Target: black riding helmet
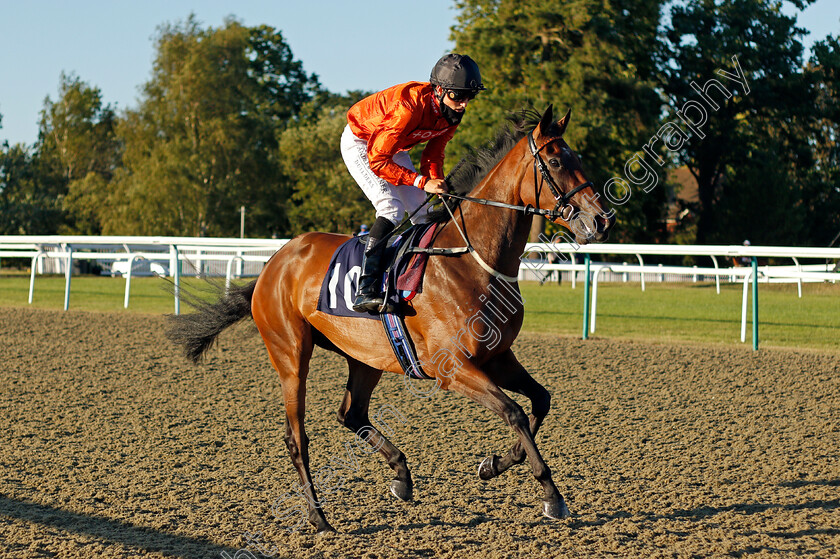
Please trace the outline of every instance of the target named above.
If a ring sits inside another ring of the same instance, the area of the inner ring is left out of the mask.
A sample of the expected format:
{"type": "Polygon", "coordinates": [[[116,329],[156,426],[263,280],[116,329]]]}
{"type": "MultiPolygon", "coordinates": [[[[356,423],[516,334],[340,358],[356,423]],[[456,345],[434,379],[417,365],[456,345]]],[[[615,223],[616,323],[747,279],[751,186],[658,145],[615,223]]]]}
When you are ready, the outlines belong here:
{"type": "Polygon", "coordinates": [[[431,72],[430,83],[448,90],[466,90],[479,91],[484,89],[478,65],[473,59],[466,55],[451,53],[442,57],[435,65],[431,72]]]}

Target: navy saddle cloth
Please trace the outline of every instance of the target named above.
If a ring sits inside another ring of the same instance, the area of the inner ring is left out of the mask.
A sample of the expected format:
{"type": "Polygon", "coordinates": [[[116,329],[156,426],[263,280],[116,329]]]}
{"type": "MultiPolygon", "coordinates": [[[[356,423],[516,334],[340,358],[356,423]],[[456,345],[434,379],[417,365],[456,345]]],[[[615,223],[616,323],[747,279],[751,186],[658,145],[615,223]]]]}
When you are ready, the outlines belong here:
{"type": "MultiPolygon", "coordinates": [[[[356,291],[361,270],[362,258],[367,236],[352,238],[339,246],[331,259],[327,273],[322,283],[317,309],[329,315],[380,320],[378,315],[357,312],[352,309],[352,304],[356,291]]],[[[423,238],[429,240],[435,224],[420,224],[411,227],[394,239],[386,250],[385,259],[387,271],[383,277],[382,291],[388,293],[392,302],[399,303],[403,293],[397,286],[403,283],[396,280],[408,270],[415,281],[411,292],[422,292],[422,271],[418,276],[417,269],[417,255],[410,250],[418,246],[423,238]]]]}
{"type": "MultiPolygon", "coordinates": [[[[366,237],[355,237],[339,246],[333,256],[321,288],[317,310],[335,316],[376,319],[382,322],[391,347],[405,374],[415,379],[431,379],[423,370],[402,317],[396,314],[386,314],[378,315],[354,312],[352,302],[357,288],[366,237]]],[[[411,251],[415,247],[425,248],[431,244],[437,224],[420,224],[412,227],[396,238],[385,252],[386,271],[382,280],[382,289],[391,301],[398,304],[400,299],[409,300],[422,289],[422,279],[428,253],[411,251]]]]}

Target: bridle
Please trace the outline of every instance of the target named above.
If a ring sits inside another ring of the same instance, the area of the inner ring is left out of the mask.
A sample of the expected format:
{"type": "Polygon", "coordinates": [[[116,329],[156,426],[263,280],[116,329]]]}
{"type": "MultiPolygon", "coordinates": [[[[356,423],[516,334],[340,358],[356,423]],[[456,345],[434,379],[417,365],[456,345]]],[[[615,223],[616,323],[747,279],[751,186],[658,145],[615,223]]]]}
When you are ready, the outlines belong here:
{"type": "Polygon", "coordinates": [[[595,187],[591,181],[587,181],[577,186],[568,192],[563,193],[554,180],[540,154],[542,150],[560,138],[551,138],[540,146],[537,146],[532,133],[528,133],[528,143],[529,149],[534,159],[534,171],[535,199],[539,201],[539,191],[541,190],[543,183],[547,183],[550,190],[555,199],[556,203],[554,209],[550,211],[552,215],[567,220],[571,217],[571,212],[564,217],[563,210],[567,207],[572,207],[569,203],[570,199],[578,192],[588,187],[595,187]],[[537,186],[537,172],[538,168],[541,175],[541,180],[539,186],[537,186]],[[557,208],[561,208],[559,212],[557,208]]]}
{"type": "Polygon", "coordinates": [[[546,182],[550,191],[554,197],[556,204],[553,210],[537,208],[530,204],[524,206],[508,204],[496,201],[448,193],[441,195],[447,197],[479,204],[510,209],[521,211],[527,215],[541,215],[553,220],[558,218],[568,221],[572,216],[572,212],[563,213],[567,207],[572,207],[569,203],[571,199],[575,194],[588,187],[594,188],[594,184],[590,181],[586,181],[564,194],[551,175],[546,164],[540,155],[540,151],[561,138],[557,137],[550,139],[538,147],[533,137],[533,130],[528,136],[528,145],[533,158],[535,199],[539,204],[539,193],[546,182]],[[541,176],[539,182],[537,175],[538,169],[541,176]]]}
{"type": "MultiPolygon", "coordinates": [[[[530,151],[534,159],[534,175],[535,199],[538,205],[543,183],[547,183],[556,203],[553,210],[536,208],[530,204],[523,206],[508,204],[491,200],[446,193],[440,196],[491,206],[521,211],[527,215],[541,215],[551,219],[561,218],[568,221],[572,217],[574,209],[569,202],[573,195],[588,187],[595,187],[591,181],[587,181],[564,194],[551,176],[545,163],[540,155],[540,151],[552,143],[562,138],[558,137],[551,138],[539,147],[535,143],[532,132],[528,134],[528,143],[530,151]],[[567,207],[572,207],[572,211],[564,217],[563,210],[567,207]],[[542,180],[537,184],[537,168],[540,172],[542,180]]],[[[452,221],[466,243],[467,247],[452,249],[431,249],[430,253],[439,254],[460,254],[467,251],[472,255],[485,271],[498,278],[512,283],[517,281],[517,277],[503,274],[494,269],[481,258],[472,246],[465,232],[458,224],[454,214],[448,204],[444,202],[444,206],[449,213],[452,221]]],[[[423,205],[430,201],[432,194],[428,195],[423,205]]]]}

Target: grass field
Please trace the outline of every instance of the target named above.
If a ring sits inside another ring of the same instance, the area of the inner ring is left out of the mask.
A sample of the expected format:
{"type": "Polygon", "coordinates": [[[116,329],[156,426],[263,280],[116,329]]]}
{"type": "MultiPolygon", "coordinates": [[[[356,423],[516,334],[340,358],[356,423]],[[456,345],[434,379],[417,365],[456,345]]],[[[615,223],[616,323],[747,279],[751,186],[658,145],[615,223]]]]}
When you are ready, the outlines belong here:
{"type": "MultiPolygon", "coordinates": [[[[740,330],[742,295],[742,284],[721,284],[721,293],[717,295],[714,283],[703,284],[648,283],[643,293],[638,284],[599,284],[596,333],[592,336],[607,338],[626,338],[674,342],[683,341],[709,343],[740,344],[740,330]]],[[[840,285],[822,284],[804,284],[802,298],[798,298],[796,285],[759,285],[759,340],[762,347],[775,346],[840,350],[840,285]]],[[[525,330],[581,336],[583,331],[583,286],[579,283],[575,290],[568,286],[548,285],[541,286],[532,283],[523,285],[523,293],[526,298],[525,330]]],[[[751,321],[747,333],[746,346],[751,346],[751,321]]]]}
{"type": "MultiPolygon", "coordinates": [[[[648,283],[644,293],[637,284],[600,284],[598,296],[597,332],[592,337],[653,340],[669,343],[680,342],[717,343],[750,346],[751,329],[746,344],[740,344],[740,320],[742,288],[740,284],[723,284],[718,295],[713,284],[648,283]]],[[[840,285],[824,284],[804,284],[802,299],[798,298],[795,285],[759,285],[760,343],[762,347],[789,347],[840,350],[840,285]]],[[[103,312],[163,314],[174,312],[173,298],[166,290],[167,282],[157,278],[132,278],[129,310],[123,308],[125,281],[119,278],[92,276],[73,276],[71,286],[70,309],[103,312]]],[[[565,285],[527,283],[520,284],[527,308],[523,330],[580,337],[582,330],[584,286],[580,282],[575,290],[565,285]]],[[[27,274],[5,271],[0,274],[0,307],[27,307],[29,278],[27,274]]],[[[64,300],[64,276],[37,276],[32,307],[47,309],[62,309],[64,300]]],[[[186,285],[195,285],[198,280],[186,278],[186,285]]]]}

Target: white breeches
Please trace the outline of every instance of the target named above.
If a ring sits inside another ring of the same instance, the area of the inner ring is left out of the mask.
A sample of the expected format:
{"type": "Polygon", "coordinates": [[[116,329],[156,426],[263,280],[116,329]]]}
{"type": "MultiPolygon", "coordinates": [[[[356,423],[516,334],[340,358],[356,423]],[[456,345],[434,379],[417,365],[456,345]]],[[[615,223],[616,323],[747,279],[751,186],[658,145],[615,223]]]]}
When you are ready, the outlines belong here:
{"type": "MultiPolygon", "coordinates": [[[[373,203],[377,217],[385,217],[396,225],[400,223],[406,213],[412,213],[423,203],[426,197],[425,191],[412,185],[393,185],[380,178],[370,169],[367,156],[367,142],[355,136],[347,125],[344,130],[341,137],[340,148],[343,159],[351,175],[361,188],[369,200],[373,203]]],[[[393,156],[392,160],[397,164],[414,172],[415,168],[407,152],[402,151],[393,156]]],[[[412,223],[421,223],[427,221],[426,208],[412,217],[412,223]]]]}

